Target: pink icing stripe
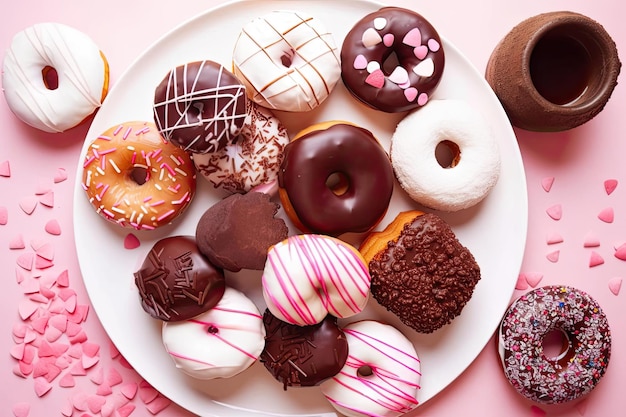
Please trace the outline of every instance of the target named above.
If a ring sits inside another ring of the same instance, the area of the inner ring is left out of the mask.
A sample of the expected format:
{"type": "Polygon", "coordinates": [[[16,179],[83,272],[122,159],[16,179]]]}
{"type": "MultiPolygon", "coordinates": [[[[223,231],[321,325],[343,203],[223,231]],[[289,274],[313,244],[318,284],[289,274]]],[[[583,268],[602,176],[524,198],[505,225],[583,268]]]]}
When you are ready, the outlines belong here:
{"type": "Polygon", "coordinates": [[[219,306],[213,307],[213,310],[228,312],[236,314],[240,314],[262,319],[262,315],[254,313],[255,312],[244,311],[225,308],[218,305],[219,306]]]}
{"type": "Polygon", "coordinates": [[[396,358],[390,355],[381,349],[377,347],[369,340],[373,340],[405,357],[418,363],[420,362],[419,358],[415,357],[410,354],[384,342],[381,340],[353,329],[344,329],[344,332],[356,338],[379,352],[385,356],[409,370],[420,375],[421,375],[421,372],[409,366],[403,361],[396,358]]]}
{"type": "MultiPolygon", "coordinates": [[[[211,336],[216,338],[227,345],[249,357],[255,361],[258,357],[249,352],[243,349],[232,342],[221,336],[218,331],[217,333],[206,332],[207,335],[211,336]]],[[[226,327],[212,323],[202,321],[194,319],[190,319],[188,322],[198,324],[204,327],[214,326],[218,329],[227,329],[226,327]]],[[[247,329],[236,329],[244,331],[247,329]]],[[[260,318],[260,316],[255,315],[255,316],[260,318]]],[[[232,312],[237,312],[236,310],[232,312]]]]}
{"type": "Polygon", "coordinates": [[[202,361],[198,359],[194,358],[184,355],[174,352],[169,351],[169,354],[174,357],[194,362],[206,365],[212,367],[216,366],[214,364],[202,361]]]}

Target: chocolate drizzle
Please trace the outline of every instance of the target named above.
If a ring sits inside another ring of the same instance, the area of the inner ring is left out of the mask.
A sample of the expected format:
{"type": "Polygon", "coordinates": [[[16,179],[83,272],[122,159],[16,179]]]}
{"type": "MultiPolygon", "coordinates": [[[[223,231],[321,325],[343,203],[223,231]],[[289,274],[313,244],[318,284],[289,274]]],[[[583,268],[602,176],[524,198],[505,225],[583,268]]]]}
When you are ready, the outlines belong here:
{"type": "Polygon", "coordinates": [[[223,272],[211,264],[199,251],[193,238],[186,236],[175,236],[159,240],[149,252],[140,269],[134,274],[135,282],[140,294],[143,309],[154,318],[166,321],[176,321],[185,320],[204,312],[215,306],[224,293],[225,283],[223,272]]]}
{"type": "Polygon", "coordinates": [[[348,347],[345,335],[337,325],[336,318],[328,316],[321,322],[315,325],[307,326],[292,325],[284,322],[272,315],[270,311],[266,310],[263,318],[266,331],[266,338],[265,347],[260,356],[260,360],[275,378],[284,385],[285,390],[290,386],[314,386],[335,375],[341,370],[346,361],[348,354],[348,347]]]}
{"type": "Polygon", "coordinates": [[[403,323],[422,333],[430,333],[447,324],[459,314],[472,295],[475,286],[480,278],[480,270],[471,252],[460,243],[447,223],[434,214],[424,214],[405,224],[398,239],[388,242],[386,249],[375,255],[369,265],[372,280],[371,285],[372,295],[379,303],[398,316],[403,323]]]}

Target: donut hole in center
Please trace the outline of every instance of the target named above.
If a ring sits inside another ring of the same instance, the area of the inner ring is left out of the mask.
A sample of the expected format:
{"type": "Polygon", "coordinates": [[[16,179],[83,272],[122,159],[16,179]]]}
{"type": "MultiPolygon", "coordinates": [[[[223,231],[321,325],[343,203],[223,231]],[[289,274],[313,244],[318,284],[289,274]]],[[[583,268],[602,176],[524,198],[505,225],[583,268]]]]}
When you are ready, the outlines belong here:
{"type": "Polygon", "coordinates": [[[296,52],[292,49],[288,50],[290,51],[285,51],[282,56],[281,54],[280,60],[282,65],[286,68],[290,68],[293,64],[295,53],[296,52]]]}
{"type": "Polygon", "coordinates": [[[42,70],[42,79],[45,87],[49,90],[55,90],[58,88],[59,82],[58,78],[58,74],[55,68],[51,66],[45,66],[42,70]]]}
{"type": "Polygon", "coordinates": [[[149,176],[149,172],[146,168],[137,166],[133,167],[130,171],[130,175],[129,175],[131,180],[138,185],[144,185],[148,180],[149,176]]]}
{"type": "Polygon", "coordinates": [[[192,118],[201,119],[201,116],[204,110],[204,103],[200,101],[192,101],[187,112],[192,118]]]}
{"type": "Polygon", "coordinates": [[[219,329],[214,325],[209,325],[206,330],[208,334],[217,334],[219,331],[219,329]]]}
{"type": "Polygon", "coordinates": [[[571,345],[570,339],[567,333],[561,329],[553,329],[544,336],[542,341],[543,355],[549,360],[557,362],[561,362],[563,359],[568,357],[571,345]]]}
{"type": "Polygon", "coordinates": [[[374,372],[371,366],[367,365],[361,365],[357,370],[357,376],[361,377],[362,378],[371,376],[375,373],[374,372]]]}
{"type": "Polygon", "coordinates": [[[350,186],[350,182],[348,176],[341,172],[332,172],[327,178],[325,184],[327,188],[337,196],[341,196],[345,194],[348,190],[350,186]]]}
{"type": "Polygon", "coordinates": [[[395,51],[391,51],[382,61],[382,68],[383,73],[387,76],[391,75],[396,68],[401,65],[398,57],[395,51]]]}
{"type": "Polygon", "coordinates": [[[443,168],[452,168],[459,164],[461,154],[459,146],[455,143],[449,140],[443,140],[438,143],[435,149],[435,157],[439,165],[443,168]]]}

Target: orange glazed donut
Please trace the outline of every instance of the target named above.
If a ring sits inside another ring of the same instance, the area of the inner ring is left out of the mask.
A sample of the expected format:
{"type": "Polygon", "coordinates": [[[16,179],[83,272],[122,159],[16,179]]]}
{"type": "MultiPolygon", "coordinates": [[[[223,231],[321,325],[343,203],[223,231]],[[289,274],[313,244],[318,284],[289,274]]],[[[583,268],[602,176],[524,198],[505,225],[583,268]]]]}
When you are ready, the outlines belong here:
{"type": "Polygon", "coordinates": [[[89,145],[83,164],[82,185],[92,205],[102,217],[123,227],[138,229],[153,229],[171,222],[186,209],[195,193],[196,185],[196,176],[194,166],[188,153],[163,139],[153,122],[132,121],[109,128],[89,145]]]}

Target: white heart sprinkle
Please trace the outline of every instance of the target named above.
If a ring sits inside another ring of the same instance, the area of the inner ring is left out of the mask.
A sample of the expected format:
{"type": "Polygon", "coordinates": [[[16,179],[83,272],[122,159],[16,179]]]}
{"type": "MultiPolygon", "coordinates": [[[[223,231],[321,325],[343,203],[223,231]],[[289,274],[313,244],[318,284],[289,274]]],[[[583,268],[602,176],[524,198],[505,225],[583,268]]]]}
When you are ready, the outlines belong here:
{"type": "Polygon", "coordinates": [[[380,69],[380,63],[379,63],[376,61],[370,61],[367,65],[367,72],[370,73],[371,73],[380,69]]]}
{"type": "Polygon", "coordinates": [[[387,24],[387,20],[385,18],[379,17],[374,19],[374,26],[377,30],[381,30],[384,29],[387,24]]]}
{"type": "Polygon", "coordinates": [[[434,67],[434,62],[430,58],[421,62],[413,68],[413,72],[418,75],[420,76],[427,77],[431,77],[434,73],[435,68],[434,67]]]}
{"type": "Polygon", "coordinates": [[[367,28],[369,29],[365,30],[362,36],[362,42],[365,47],[372,47],[382,42],[382,38],[374,28],[367,28]]]}

